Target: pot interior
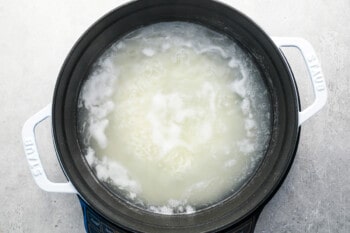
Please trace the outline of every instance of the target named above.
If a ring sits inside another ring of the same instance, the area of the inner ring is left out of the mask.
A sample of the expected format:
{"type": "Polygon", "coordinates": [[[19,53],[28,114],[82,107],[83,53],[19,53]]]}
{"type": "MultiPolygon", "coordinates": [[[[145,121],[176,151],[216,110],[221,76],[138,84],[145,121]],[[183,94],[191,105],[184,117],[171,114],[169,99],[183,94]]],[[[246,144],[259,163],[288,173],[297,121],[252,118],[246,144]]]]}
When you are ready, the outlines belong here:
{"type": "Polygon", "coordinates": [[[88,78],[81,87],[78,106],[78,129],[80,136],[80,145],[87,161],[95,175],[110,191],[134,206],[150,212],[162,214],[192,214],[219,204],[239,191],[249,180],[260,165],[270,141],[271,129],[271,113],[270,94],[253,59],[231,39],[199,25],[186,22],[164,22],[146,26],[128,34],[108,48],[92,67],[88,78]]]}

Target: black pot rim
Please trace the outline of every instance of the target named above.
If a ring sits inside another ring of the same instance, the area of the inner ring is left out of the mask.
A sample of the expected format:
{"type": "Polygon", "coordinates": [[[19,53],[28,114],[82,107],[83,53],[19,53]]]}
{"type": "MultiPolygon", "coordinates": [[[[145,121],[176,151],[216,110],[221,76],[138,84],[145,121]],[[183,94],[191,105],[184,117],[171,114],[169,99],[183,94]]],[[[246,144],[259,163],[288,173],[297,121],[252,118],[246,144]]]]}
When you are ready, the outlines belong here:
{"type": "Polygon", "coordinates": [[[77,42],[67,57],[63,65],[56,84],[53,101],[52,116],[53,134],[56,148],[61,165],[66,174],[84,200],[88,203],[99,213],[113,223],[123,228],[134,231],[161,232],[185,232],[214,231],[226,228],[239,223],[251,215],[265,204],[277,190],[284,178],[292,163],[298,143],[299,133],[298,119],[299,103],[297,90],[292,73],[282,54],[269,37],[252,21],[234,9],[221,3],[209,0],[171,0],[167,1],[157,0],[145,0],[132,2],[114,10],[95,23],[77,42]],[[78,140],[76,127],[77,113],[77,101],[80,88],[87,75],[88,69],[105,48],[112,43],[111,38],[111,32],[119,35],[115,40],[128,32],[143,25],[163,21],[188,21],[201,24],[232,37],[248,50],[258,64],[265,78],[266,83],[270,89],[273,106],[273,132],[269,148],[264,160],[249,183],[236,195],[221,205],[198,214],[169,216],[142,212],[138,209],[129,205],[117,198],[96,179],[82,155],[78,140]],[[146,19],[142,23],[139,19],[146,19]]]}

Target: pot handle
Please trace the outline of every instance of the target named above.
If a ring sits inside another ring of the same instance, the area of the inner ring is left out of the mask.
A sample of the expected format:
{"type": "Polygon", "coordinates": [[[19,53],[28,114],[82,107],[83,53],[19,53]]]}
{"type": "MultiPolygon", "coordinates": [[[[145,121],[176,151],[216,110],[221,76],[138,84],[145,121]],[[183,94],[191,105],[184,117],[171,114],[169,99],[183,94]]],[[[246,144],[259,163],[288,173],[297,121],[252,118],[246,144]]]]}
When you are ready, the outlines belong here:
{"type": "Polygon", "coordinates": [[[47,177],[41,162],[37,148],[36,142],[35,131],[36,126],[40,123],[46,119],[51,116],[51,104],[50,104],[44,108],[28,119],[25,123],[22,129],[22,137],[24,148],[25,154],[33,177],[37,185],[42,189],[48,192],[73,193],[78,193],[74,187],[70,181],[66,183],[55,183],[50,181],[47,177]]]}
{"type": "Polygon", "coordinates": [[[308,73],[313,86],[313,90],[315,97],[314,102],[309,106],[299,113],[299,126],[307,120],[321,109],[322,109],[326,102],[327,98],[327,92],[326,85],[320,63],[313,48],[310,43],[306,40],[302,38],[294,37],[272,37],[273,41],[279,48],[286,47],[290,47],[297,48],[301,53],[303,57],[305,63],[307,67],[308,73]]]}

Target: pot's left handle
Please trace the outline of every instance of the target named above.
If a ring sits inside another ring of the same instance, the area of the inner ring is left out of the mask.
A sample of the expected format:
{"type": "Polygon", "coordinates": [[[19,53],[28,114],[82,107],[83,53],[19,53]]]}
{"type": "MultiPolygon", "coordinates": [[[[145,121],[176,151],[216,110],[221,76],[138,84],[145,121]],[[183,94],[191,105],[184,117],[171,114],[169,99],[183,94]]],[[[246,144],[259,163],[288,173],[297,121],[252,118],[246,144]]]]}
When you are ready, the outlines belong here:
{"type": "Polygon", "coordinates": [[[37,148],[36,142],[35,131],[36,126],[40,123],[46,119],[51,116],[51,104],[50,104],[44,108],[28,119],[25,123],[22,129],[22,137],[24,148],[25,154],[33,177],[37,185],[42,189],[48,192],[73,193],[78,193],[74,187],[70,181],[63,183],[55,183],[50,181],[47,177],[41,162],[37,148]]]}

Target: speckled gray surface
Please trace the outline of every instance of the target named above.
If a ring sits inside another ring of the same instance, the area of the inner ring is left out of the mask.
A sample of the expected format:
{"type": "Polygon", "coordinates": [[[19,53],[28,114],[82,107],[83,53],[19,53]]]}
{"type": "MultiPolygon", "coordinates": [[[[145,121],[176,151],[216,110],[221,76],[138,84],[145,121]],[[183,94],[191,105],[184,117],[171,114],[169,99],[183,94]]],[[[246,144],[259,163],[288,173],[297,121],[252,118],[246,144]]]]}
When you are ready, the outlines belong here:
{"type": "MultiPolygon", "coordinates": [[[[226,2],[244,13],[255,21],[269,34],[275,36],[299,36],[311,41],[321,61],[329,92],[328,104],[323,110],[303,125],[299,148],[293,165],[288,176],[280,190],[264,209],[257,224],[255,232],[259,233],[278,232],[291,232],[350,233],[350,142],[350,91],[350,68],[348,59],[350,55],[350,0],[331,1],[321,0],[287,0],[283,1],[261,0],[250,1],[228,0],[226,2]]],[[[50,102],[54,86],[60,67],[71,47],[84,30],[101,16],[122,2],[109,0],[103,1],[49,1],[39,0],[35,1],[4,0],[0,1],[0,91],[1,95],[0,124],[0,174],[1,178],[0,193],[0,232],[23,233],[21,232],[84,233],[80,207],[77,199],[74,195],[49,193],[42,191],[35,185],[28,168],[22,148],[20,133],[24,121],[30,116],[50,102]]],[[[47,120],[38,130],[40,149],[50,178],[58,181],[63,179],[53,151],[50,139],[50,125],[47,120]]],[[[298,80],[304,106],[312,100],[312,93],[305,76],[305,69],[295,52],[287,51],[298,80]]]]}

